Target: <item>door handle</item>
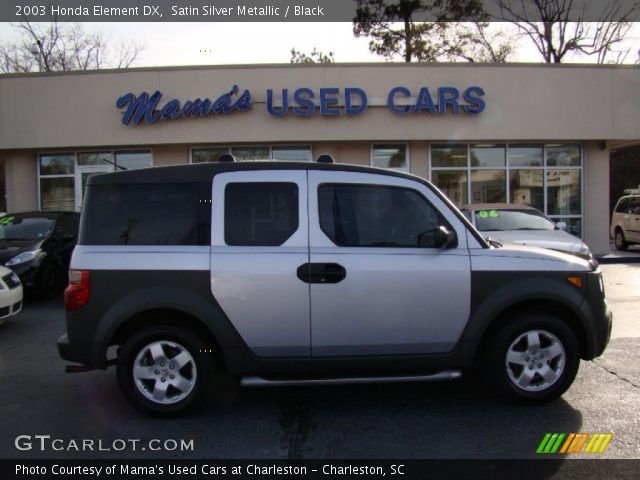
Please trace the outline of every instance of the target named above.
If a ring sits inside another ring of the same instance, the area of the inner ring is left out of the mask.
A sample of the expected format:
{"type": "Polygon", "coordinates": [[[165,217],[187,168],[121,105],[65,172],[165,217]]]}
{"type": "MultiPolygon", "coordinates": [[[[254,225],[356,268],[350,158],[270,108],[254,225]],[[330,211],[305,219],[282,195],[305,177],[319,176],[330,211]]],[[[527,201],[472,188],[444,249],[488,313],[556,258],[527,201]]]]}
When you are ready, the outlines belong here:
{"type": "Polygon", "coordinates": [[[306,283],[316,283],[333,284],[341,282],[346,276],[346,271],[344,267],[336,263],[306,263],[299,266],[297,270],[297,277],[302,281],[306,283]]]}

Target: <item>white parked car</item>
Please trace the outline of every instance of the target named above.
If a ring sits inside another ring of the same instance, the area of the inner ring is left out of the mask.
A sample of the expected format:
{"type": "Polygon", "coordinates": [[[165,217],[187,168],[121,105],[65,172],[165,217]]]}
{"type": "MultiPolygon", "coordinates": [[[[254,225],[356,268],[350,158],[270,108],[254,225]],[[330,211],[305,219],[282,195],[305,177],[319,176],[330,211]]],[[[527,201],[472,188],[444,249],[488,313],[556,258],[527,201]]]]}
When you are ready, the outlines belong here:
{"type": "Polygon", "coordinates": [[[4,323],[6,319],[20,312],[22,308],[23,300],[23,290],[22,285],[17,275],[12,271],[6,267],[0,266],[0,324],[4,323]]]}
{"type": "Polygon", "coordinates": [[[631,194],[621,197],[617,202],[612,215],[610,230],[610,236],[614,239],[617,250],[626,250],[629,245],[640,244],[640,189],[633,189],[625,192],[631,194]]]}
{"type": "Polygon", "coordinates": [[[527,205],[498,203],[480,203],[462,206],[461,209],[474,225],[484,236],[500,242],[507,242],[546,248],[575,255],[590,261],[593,257],[587,245],[578,238],[566,232],[566,224],[562,222],[555,223],[542,212],[535,208],[527,205]]]}

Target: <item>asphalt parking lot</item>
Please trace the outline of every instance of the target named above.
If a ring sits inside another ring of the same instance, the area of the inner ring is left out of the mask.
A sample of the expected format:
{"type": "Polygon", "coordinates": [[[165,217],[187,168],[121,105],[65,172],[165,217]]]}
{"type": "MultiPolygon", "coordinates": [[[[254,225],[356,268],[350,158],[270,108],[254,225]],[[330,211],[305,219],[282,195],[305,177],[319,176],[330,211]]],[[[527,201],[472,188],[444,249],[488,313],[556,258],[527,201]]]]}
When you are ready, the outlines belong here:
{"type": "Polygon", "coordinates": [[[212,459],[233,458],[273,459],[278,458],[363,458],[536,458],[536,449],[546,432],[613,432],[613,439],[600,458],[638,458],[640,450],[640,369],[636,368],[640,361],[640,264],[603,265],[606,290],[615,321],[612,342],[603,356],[592,362],[583,362],[573,387],[559,400],[544,406],[520,406],[504,402],[478,376],[468,375],[458,381],[446,383],[239,390],[229,385],[220,399],[210,399],[200,410],[185,418],[164,420],[148,417],[133,409],[119,393],[114,370],[72,374],[63,373],[65,364],[57,355],[55,340],[65,330],[62,300],[27,304],[23,312],[0,327],[0,421],[0,458],[208,458],[212,459]],[[102,442],[103,451],[41,450],[35,442],[32,449],[17,450],[14,439],[21,435],[49,435],[65,447],[71,440],[88,439],[102,442]],[[191,450],[153,451],[144,447],[151,440],[193,440],[191,450]],[[138,447],[107,451],[118,440],[140,439],[138,447]]]}

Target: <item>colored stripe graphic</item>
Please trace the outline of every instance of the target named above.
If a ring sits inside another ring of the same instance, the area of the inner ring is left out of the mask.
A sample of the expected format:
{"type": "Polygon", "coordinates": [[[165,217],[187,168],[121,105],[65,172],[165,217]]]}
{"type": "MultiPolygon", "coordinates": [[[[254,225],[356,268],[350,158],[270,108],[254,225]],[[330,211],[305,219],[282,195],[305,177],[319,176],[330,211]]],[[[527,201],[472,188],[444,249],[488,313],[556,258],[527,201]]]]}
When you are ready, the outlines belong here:
{"type": "Polygon", "coordinates": [[[553,454],[558,453],[562,454],[593,453],[603,453],[613,437],[613,433],[572,433],[568,434],[562,433],[546,433],[543,438],[536,451],[539,454],[553,454]]]}
{"type": "Polygon", "coordinates": [[[537,450],[537,453],[552,454],[556,453],[566,435],[567,434],[561,433],[547,433],[544,437],[537,450]]]}
{"type": "Polygon", "coordinates": [[[603,453],[606,447],[610,441],[613,435],[604,433],[600,433],[598,434],[594,434],[591,439],[585,450],[586,453],[603,453]]]}

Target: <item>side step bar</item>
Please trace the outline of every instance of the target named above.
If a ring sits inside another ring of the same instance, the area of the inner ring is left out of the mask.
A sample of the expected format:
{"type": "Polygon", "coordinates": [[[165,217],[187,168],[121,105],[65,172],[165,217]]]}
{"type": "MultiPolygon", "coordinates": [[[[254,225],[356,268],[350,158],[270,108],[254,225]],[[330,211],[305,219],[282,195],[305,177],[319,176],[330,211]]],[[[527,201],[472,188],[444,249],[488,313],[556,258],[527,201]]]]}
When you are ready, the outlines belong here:
{"type": "Polygon", "coordinates": [[[345,377],[314,379],[270,379],[254,376],[242,377],[240,381],[241,386],[246,387],[264,387],[297,386],[332,385],[346,385],[359,384],[382,383],[428,382],[435,381],[452,380],[460,378],[462,375],[461,371],[455,370],[446,370],[434,374],[424,375],[391,376],[375,377],[345,377]]]}

